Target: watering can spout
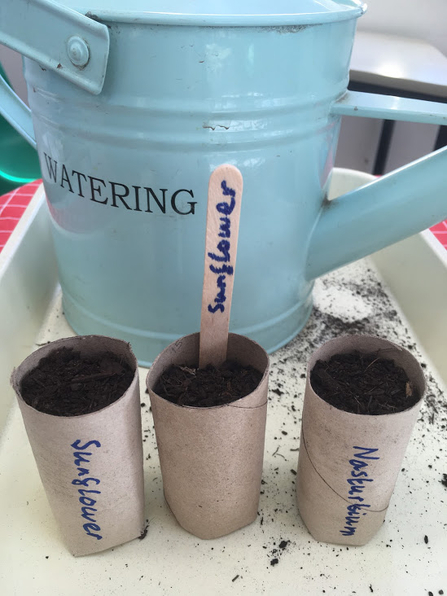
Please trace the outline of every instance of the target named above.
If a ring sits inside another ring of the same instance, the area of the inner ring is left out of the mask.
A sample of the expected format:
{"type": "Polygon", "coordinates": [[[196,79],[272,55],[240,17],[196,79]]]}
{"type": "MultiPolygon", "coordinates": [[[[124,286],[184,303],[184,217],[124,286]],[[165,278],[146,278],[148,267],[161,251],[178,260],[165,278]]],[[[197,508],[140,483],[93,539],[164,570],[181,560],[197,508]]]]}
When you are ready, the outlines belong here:
{"type": "Polygon", "coordinates": [[[418,160],[360,188],[345,194],[332,201],[327,200],[324,204],[310,240],[305,275],[308,280],[314,279],[330,271],[366,256],[391,244],[423,230],[443,220],[447,214],[447,147],[418,160]]]}

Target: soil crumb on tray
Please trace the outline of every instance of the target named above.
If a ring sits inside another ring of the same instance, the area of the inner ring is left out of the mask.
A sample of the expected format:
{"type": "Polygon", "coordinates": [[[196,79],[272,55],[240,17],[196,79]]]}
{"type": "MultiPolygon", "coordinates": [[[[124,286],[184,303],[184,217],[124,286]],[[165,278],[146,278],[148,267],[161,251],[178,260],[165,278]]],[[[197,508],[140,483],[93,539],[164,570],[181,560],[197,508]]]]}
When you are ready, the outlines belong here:
{"type": "Polygon", "coordinates": [[[328,403],[339,409],[356,414],[377,415],[400,412],[410,408],[417,403],[420,397],[417,391],[411,384],[405,371],[391,360],[380,357],[376,353],[366,354],[357,351],[351,353],[334,355],[327,361],[319,360],[312,369],[310,378],[312,387],[317,394],[328,403]]]}
{"type": "Polygon", "coordinates": [[[164,372],[153,390],[161,397],[173,403],[183,406],[208,407],[225,405],[248,395],[257,387],[262,377],[261,373],[252,366],[244,366],[232,361],[227,361],[219,367],[209,365],[202,369],[186,366],[173,366],[164,372]]]}
{"type": "Polygon", "coordinates": [[[27,404],[42,412],[57,416],[76,416],[95,412],[109,405],[119,399],[128,388],[133,380],[134,374],[127,363],[111,352],[107,352],[83,356],[78,352],[70,348],[59,348],[39,361],[38,366],[29,372],[22,380],[20,389],[22,397],[27,404]]]}

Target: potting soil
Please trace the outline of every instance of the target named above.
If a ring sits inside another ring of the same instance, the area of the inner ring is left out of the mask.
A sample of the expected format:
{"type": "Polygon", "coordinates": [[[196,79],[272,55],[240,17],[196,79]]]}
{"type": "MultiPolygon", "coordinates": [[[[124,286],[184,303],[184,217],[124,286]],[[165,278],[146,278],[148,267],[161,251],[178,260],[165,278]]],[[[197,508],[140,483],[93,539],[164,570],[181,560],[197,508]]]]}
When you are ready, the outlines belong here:
{"type": "Polygon", "coordinates": [[[263,374],[251,366],[244,367],[235,362],[227,361],[217,368],[211,365],[201,369],[187,366],[173,366],[164,372],[153,390],[161,397],[178,405],[200,407],[221,406],[235,401],[251,393],[258,386],[263,374]]]}
{"type": "Polygon", "coordinates": [[[38,366],[32,370],[23,378],[20,389],[22,397],[26,403],[39,411],[57,416],[76,416],[97,411],[116,401],[129,387],[134,376],[130,365],[111,352],[107,352],[91,355],[87,357],[72,349],[63,347],[56,350],[40,360],[38,366]]]}
{"type": "Polygon", "coordinates": [[[310,379],[312,387],[317,394],[328,403],[339,409],[356,414],[377,415],[400,412],[410,408],[419,401],[420,396],[410,382],[405,371],[391,360],[380,357],[376,353],[366,354],[357,351],[352,353],[336,354],[327,361],[318,360],[312,370],[310,379]]]}

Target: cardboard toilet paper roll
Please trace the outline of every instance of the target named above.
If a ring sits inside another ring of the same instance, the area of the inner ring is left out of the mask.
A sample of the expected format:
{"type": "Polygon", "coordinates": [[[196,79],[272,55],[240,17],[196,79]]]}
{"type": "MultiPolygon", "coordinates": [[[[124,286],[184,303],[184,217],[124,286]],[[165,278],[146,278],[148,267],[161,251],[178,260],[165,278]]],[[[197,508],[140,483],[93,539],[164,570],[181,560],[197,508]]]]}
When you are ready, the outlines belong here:
{"type": "Polygon", "coordinates": [[[195,407],[179,406],[162,398],[154,392],[154,388],[162,373],[172,365],[198,366],[199,333],[179,339],[164,350],[155,361],[148,375],[147,384],[150,395],[166,501],[180,525],[186,530],[200,538],[211,539],[228,534],[251,523],[256,519],[259,500],[262,471],[267,403],[269,361],[266,352],[257,344],[245,337],[230,333],[228,347],[228,360],[233,360],[244,366],[251,365],[263,374],[258,387],[249,395],[229,404],[213,407],[195,407]]]}
{"type": "Polygon", "coordinates": [[[374,536],[383,523],[412,430],[417,419],[425,388],[423,373],[415,358],[406,350],[386,340],[368,336],[347,336],[329,341],[313,354],[309,362],[304,403],[297,480],[297,501],[300,514],[309,531],[317,541],[347,545],[364,545],[374,536]],[[404,370],[421,397],[417,404],[402,412],[379,415],[365,415],[346,412],[328,404],[315,393],[310,382],[310,372],[317,360],[327,361],[335,354],[354,352],[377,353],[377,356],[392,360],[404,370]]]}
{"type": "Polygon", "coordinates": [[[143,464],[140,399],[137,362],[127,342],[100,336],[80,336],[52,342],[32,353],[13,373],[11,381],[16,393],[20,409],[42,482],[52,510],[69,551],[76,556],[99,552],[131,540],[141,535],[145,527],[143,480],[143,464]],[[101,410],[84,415],[64,417],[39,412],[24,401],[21,394],[21,381],[27,373],[38,366],[40,360],[55,350],[63,347],[70,348],[86,356],[107,352],[111,352],[129,364],[134,374],[131,385],[119,399],[101,410]]]}

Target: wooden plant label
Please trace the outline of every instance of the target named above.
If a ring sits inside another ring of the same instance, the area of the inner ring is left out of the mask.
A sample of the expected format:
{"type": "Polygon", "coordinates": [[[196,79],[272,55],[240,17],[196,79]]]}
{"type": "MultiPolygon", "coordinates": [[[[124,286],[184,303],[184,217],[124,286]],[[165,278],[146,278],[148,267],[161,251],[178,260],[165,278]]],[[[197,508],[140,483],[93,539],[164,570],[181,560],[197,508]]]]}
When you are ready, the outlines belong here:
{"type": "Polygon", "coordinates": [[[210,363],[217,367],[226,360],[229,325],[236,260],[240,213],[243,185],[242,174],[235,166],[224,164],[214,170],[209,180],[204,270],[204,278],[202,300],[199,360],[200,369],[210,363]]]}

